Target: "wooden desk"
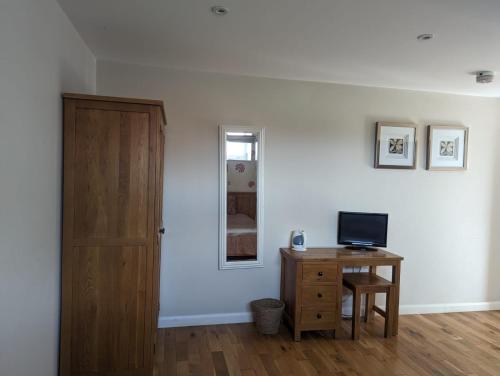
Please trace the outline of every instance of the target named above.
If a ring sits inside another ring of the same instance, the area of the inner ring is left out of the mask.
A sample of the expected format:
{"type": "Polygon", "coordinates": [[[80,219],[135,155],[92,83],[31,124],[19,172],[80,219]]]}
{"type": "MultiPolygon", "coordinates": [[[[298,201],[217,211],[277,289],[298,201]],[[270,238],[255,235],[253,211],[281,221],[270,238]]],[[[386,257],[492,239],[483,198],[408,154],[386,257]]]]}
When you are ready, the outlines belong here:
{"type": "Polygon", "coordinates": [[[304,252],[297,252],[287,248],[281,248],[281,300],[285,302],[285,319],[293,329],[294,340],[300,341],[302,331],[313,330],[335,330],[340,329],[342,315],[342,276],[344,267],[359,266],[370,266],[370,272],[376,274],[378,266],[392,266],[392,282],[396,284],[395,313],[392,328],[392,335],[398,335],[400,272],[402,257],[383,250],[367,252],[350,250],[343,248],[309,248],[304,252]]]}

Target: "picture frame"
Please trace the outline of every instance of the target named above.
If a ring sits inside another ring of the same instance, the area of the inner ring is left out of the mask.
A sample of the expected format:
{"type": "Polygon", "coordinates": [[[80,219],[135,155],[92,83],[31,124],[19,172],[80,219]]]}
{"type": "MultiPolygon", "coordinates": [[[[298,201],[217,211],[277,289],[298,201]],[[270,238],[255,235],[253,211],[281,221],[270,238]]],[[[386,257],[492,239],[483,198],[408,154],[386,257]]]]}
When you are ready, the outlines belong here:
{"type": "Polygon", "coordinates": [[[468,150],[469,128],[465,126],[429,125],[427,128],[427,156],[426,169],[433,171],[452,171],[467,170],[468,164],[468,150]]]}
{"type": "Polygon", "coordinates": [[[375,157],[374,167],[377,169],[416,169],[417,163],[417,146],[418,142],[417,127],[414,123],[385,122],[376,122],[375,157]]]}

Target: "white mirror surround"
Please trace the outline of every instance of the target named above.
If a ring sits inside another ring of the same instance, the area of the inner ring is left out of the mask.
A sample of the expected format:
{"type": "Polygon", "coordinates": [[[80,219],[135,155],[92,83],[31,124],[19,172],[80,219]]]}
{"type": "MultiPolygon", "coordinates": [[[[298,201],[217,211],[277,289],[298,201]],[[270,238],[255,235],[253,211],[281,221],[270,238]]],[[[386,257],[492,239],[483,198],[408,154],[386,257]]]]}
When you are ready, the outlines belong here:
{"type": "Polygon", "coordinates": [[[230,269],[263,267],[263,213],[264,197],[263,193],[264,175],[264,129],[259,127],[221,125],[219,135],[219,185],[220,189],[219,206],[219,269],[230,269]],[[255,178],[254,184],[249,183],[252,192],[245,192],[241,185],[235,184],[228,190],[228,173],[229,167],[236,167],[237,171],[245,170],[244,165],[249,163],[250,171],[255,170],[255,178]],[[230,209],[234,206],[239,207],[233,201],[241,197],[248,201],[254,195],[252,213],[245,213],[254,220],[253,229],[246,233],[245,225],[241,225],[241,220],[251,222],[250,218],[238,212],[228,214],[228,194],[231,200],[230,209]],[[254,244],[255,253],[246,253],[248,246],[239,249],[237,238],[247,244],[254,244]],[[236,153],[242,154],[228,158],[228,152],[232,154],[233,150],[228,150],[228,139],[231,144],[229,149],[237,149],[236,153]],[[235,148],[234,143],[250,144],[248,148],[239,146],[235,148]],[[232,225],[234,220],[238,221],[235,230],[232,225]],[[247,256],[234,256],[242,252],[247,256]],[[228,232],[228,219],[231,227],[228,232]],[[230,242],[229,251],[228,256],[228,241],[230,242]]]}

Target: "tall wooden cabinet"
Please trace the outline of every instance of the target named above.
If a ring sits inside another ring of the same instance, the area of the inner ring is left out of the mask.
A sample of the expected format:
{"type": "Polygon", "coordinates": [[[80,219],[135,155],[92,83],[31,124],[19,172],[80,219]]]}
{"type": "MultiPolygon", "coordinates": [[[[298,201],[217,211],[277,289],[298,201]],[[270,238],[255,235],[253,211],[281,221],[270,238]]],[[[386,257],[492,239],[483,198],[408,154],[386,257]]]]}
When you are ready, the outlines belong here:
{"type": "Polygon", "coordinates": [[[63,213],[62,280],[60,376],[134,376],[152,374],[159,306],[159,281],[161,236],[164,231],[162,226],[162,188],[165,115],[162,102],[158,101],[64,94],[64,168],[63,213]]]}

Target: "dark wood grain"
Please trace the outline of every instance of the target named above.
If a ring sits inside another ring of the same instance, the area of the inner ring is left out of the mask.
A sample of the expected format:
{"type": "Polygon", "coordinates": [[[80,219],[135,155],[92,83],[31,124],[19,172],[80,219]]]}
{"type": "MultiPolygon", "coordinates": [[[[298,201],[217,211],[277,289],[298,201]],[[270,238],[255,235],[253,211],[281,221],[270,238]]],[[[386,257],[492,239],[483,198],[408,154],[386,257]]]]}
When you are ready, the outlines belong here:
{"type": "Polygon", "coordinates": [[[384,322],[378,315],[369,323],[360,326],[362,341],[350,341],[350,321],[343,320],[334,340],[329,332],[305,332],[301,342],[295,342],[286,327],[282,327],[276,336],[259,335],[254,324],[240,324],[163,329],[159,329],[159,340],[164,342],[165,354],[157,354],[155,366],[155,376],[215,375],[217,371],[226,372],[223,366],[225,361],[229,375],[253,375],[264,376],[295,375],[378,375],[382,376],[391,375],[468,375],[497,376],[500,369],[500,351],[498,345],[500,329],[500,311],[401,316],[399,337],[383,338],[384,322]],[[175,352],[181,342],[188,353],[181,360],[176,361],[175,352]],[[212,361],[214,352],[217,352],[216,361],[212,361]]]}
{"type": "Polygon", "coordinates": [[[234,207],[237,213],[245,214],[254,220],[256,220],[257,206],[257,196],[256,192],[227,192],[227,203],[234,199],[234,207]]]}
{"type": "Polygon", "coordinates": [[[73,292],[75,296],[73,315],[73,326],[71,334],[73,341],[72,369],[76,372],[122,369],[143,367],[144,363],[142,352],[136,350],[144,348],[144,335],[142,325],[145,321],[145,247],[80,247],[74,250],[74,262],[75,277],[73,281],[73,292]]]}
{"type": "Polygon", "coordinates": [[[159,249],[158,229],[161,224],[161,191],[163,150],[161,146],[161,109],[156,104],[106,100],[92,96],[67,96],[64,105],[64,189],[61,328],[60,374],[64,376],[75,375],[111,376],[126,375],[151,375],[153,366],[153,355],[158,313],[159,249]]]}
{"type": "MultiPolygon", "coordinates": [[[[353,266],[370,266],[370,273],[363,276],[356,276],[352,278],[364,278],[375,285],[366,287],[363,292],[368,294],[366,301],[369,307],[374,306],[374,293],[383,291],[377,291],[377,283],[392,283],[376,276],[377,266],[391,266],[393,270],[391,297],[391,312],[387,335],[398,335],[400,266],[402,257],[384,250],[366,252],[349,250],[344,248],[309,248],[303,252],[297,252],[287,248],[280,248],[282,266],[281,287],[281,298],[285,304],[284,317],[286,323],[292,328],[295,341],[300,341],[302,332],[310,330],[330,330],[334,334],[340,324],[342,304],[342,288],[343,268],[353,266]],[[311,310],[321,314],[322,311],[330,311],[336,313],[327,320],[323,319],[312,319],[311,310]],[[329,297],[328,303],[323,297],[329,297]],[[321,293],[321,298],[316,294],[321,293]]],[[[365,321],[373,317],[374,309],[369,309],[365,316],[365,321]]],[[[354,302],[361,307],[361,295],[354,302]]]]}
{"type": "Polygon", "coordinates": [[[228,234],[227,236],[226,249],[226,253],[229,260],[232,257],[244,257],[247,259],[257,259],[257,234],[253,233],[251,234],[228,234]]]}
{"type": "MultiPolygon", "coordinates": [[[[161,248],[162,238],[164,232],[163,215],[163,187],[164,165],[165,134],[164,127],[160,126],[157,129],[157,135],[156,139],[157,143],[156,154],[155,186],[157,187],[157,193],[155,196],[155,228],[160,229],[155,235],[154,248],[154,258],[153,262],[155,270],[153,274],[154,278],[153,283],[153,301],[152,306],[153,306],[151,331],[153,336],[153,352],[157,346],[157,332],[160,307],[160,299],[159,295],[160,291],[161,248]]],[[[151,111],[151,116],[156,124],[157,121],[155,110],[151,111]]]]}
{"type": "Polygon", "coordinates": [[[391,282],[377,275],[370,273],[343,273],[343,284],[350,288],[354,288],[360,285],[367,289],[372,288],[370,287],[376,288],[380,286],[385,287],[392,284],[391,282]]]}
{"type": "Polygon", "coordinates": [[[383,278],[370,271],[366,273],[343,273],[343,285],[352,291],[353,295],[352,326],[352,339],[359,339],[360,332],[361,300],[362,294],[367,294],[364,318],[366,322],[372,310],[382,315],[385,319],[385,327],[384,336],[389,337],[393,335],[394,316],[396,313],[395,301],[396,285],[390,281],[383,278]],[[385,311],[371,303],[371,297],[377,293],[386,293],[386,306],[385,311]]]}
{"type": "Polygon", "coordinates": [[[336,283],[338,275],[337,272],[337,263],[307,263],[302,266],[303,270],[303,282],[327,282],[336,283]]]}
{"type": "Polygon", "coordinates": [[[212,353],[212,357],[215,370],[215,375],[220,376],[228,376],[230,375],[228,370],[224,356],[224,352],[220,351],[216,351],[212,353]]]}
{"type": "Polygon", "coordinates": [[[302,304],[305,306],[330,306],[333,310],[336,306],[337,300],[337,289],[331,288],[331,285],[307,285],[302,287],[302,304]]]}
{"type": "Polygon", "coordinates": [[[75,239],[103,238],[134,238],[143,239],[147,237],[148,190],[143,188],[148,187],[149,165],[149,137],[150,119],[148,113],[134,113],[128,112],[78,109],[76,113],[75,152],[75,168],[78,173],[75,176],[75,195],[79,198],[75,202],[74,229],[75,239]]]}
{"type": "Polygon", "coordinates": [[[358,262],[362,263],[366,260],[370,260],[370,262],[374,264],[378,261],[385,263],[396,261],[402,261],[403,257],[392,253],[382,249],[375,251],[366,252],[364,251],[355,251],[344,248],[316,248],[310,247],[304,252],[300,252],[294,251],[290,248],[280,248],[281,253],[288,257],[298,260],[311,260],[314,262],[319,262],[331,260],[346,261],[354,263],[358,262]]]}
{"type": "Polygon", "coordinates": [[[163,124],[167,124],[166,114],[164,107],[164,102],[160,100],[145,99],[139,98],[126,98],[122,97],[100,96],[83,94],[75,93],[63,93],[62,97],[66,99],[75,99],[91,101],[108,102],[112,104],[117,103],[123,103],[133,105],[133,104],[146,105],[150,105],[156,108],[161,112],[163,124]]]}

